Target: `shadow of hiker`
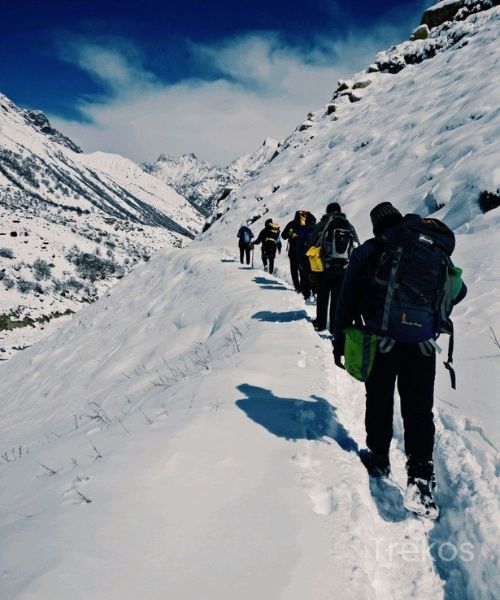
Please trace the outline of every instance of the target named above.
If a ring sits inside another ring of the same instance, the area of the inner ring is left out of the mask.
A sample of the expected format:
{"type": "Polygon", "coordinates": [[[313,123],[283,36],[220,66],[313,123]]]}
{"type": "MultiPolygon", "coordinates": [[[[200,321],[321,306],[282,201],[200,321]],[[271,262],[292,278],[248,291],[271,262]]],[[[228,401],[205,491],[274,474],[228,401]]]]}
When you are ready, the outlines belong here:
{"type": "Polygon", "coordinates": [[[247,384],[243,384],[237,387],[247,398],[236,401],[236,405],[253,421],[266,429],[275,436],[294,441],[301,439],[313,440],[332,439],[346,452],[358,452],[358,448],[356,443],[336,418],[336,410],[324,399],[314,396],[312,401],[276,397],[270,390],[247,384]]]}
{"type": "MultiPolygon", "coordinates": [[[[312,394],[311,401],[277,397],[270,390],[247,384],[241,384],[236,388],[247,397],[236,401],[236,405],[253,421],[266,429],[272,434],[290,441],[303,440],[320,440],[328,443],[329,438],[340,446],[344,451],[358,454],[358,446],[341,423],[337,419],[335,407],[322,398],[312,394]]],[[[383,479],[370,477],[369,482],[370,491],[380,516],[384,521],[396,523],[408,519],[410,514],[403,507],[401,490],[394,484],[383,479]]]]}
{"type": "Polygon", "coordinates": [[[262,289],[271,290],[276,290],[287,291],[288,288],[276,280],[269,279],[264,277],[256,276],[258,277],[254,277],[253,281],[258,284],[262,289]]]}
{"type": "Polygon", "coordinates": [[[296,310],[295,311],[281,312],[265,311],[261,311],[254,314],[251,318],[257,320],[266,322],[283,323],[297,321],[309,318],[305,310],[296,310]]]}

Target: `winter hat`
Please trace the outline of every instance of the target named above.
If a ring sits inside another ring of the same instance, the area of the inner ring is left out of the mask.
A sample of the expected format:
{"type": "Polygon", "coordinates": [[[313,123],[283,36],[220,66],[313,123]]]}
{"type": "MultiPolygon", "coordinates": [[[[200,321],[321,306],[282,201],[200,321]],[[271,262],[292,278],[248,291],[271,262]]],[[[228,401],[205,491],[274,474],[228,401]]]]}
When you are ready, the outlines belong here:
{"type": "Polygon", "coordinates": [[[327,206],[326,213],[328,214],[337,212],[341,212],[341,208],[339,203],[337,202],[332,202],[327,206]]]}
{"type": "Polygon", "coordinates": [[[370,213],[374,234],[377,235],[387,228],[397,224],[402,220],[403,216],[390,202],[382,202],[373,208],[370,213]]]}
{"type": "Polygon", "coordinates": [[[270,225],[268,224],[272,224],[273,221],[272,218],[270,218],[265,221],[265,226],[270,225]]]}

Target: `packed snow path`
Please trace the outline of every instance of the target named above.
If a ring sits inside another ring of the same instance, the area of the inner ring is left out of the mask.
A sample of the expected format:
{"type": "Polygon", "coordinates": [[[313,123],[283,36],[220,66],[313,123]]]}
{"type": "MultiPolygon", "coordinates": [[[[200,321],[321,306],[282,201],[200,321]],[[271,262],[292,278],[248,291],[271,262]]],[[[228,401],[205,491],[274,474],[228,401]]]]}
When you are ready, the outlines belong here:
{"type": "Polygon", "coordinates": [[[14,600],[84,600],[235,599],[475,599],[499,598],[497,552],[496,450],[477,424],[446,411],[446,403],[438,403],[437,463],[442,517],[436,524],[410,516],[403,508],[400,487],[405,480],[400,426],[391,454],[395,485],[371,483],[356,454],[364,442],[363,387],[333,366],[330,342],[316,336],[302,301],[283,280],[239,266],[227,251],[194,246],[186,250],[161,252],[55,334],[0,367],[2,406],[0,425],[2,435],[0,553],[2,597],[14,600]]]}

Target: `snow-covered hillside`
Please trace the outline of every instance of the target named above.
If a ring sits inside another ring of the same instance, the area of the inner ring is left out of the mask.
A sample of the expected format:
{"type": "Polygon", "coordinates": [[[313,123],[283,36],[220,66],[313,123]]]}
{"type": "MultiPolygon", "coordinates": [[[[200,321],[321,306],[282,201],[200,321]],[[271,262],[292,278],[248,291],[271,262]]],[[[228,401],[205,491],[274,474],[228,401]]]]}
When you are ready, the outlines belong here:
{"type": "Polygon", "coordinates": [[[84,600],[237,599],[492,600],[500,597],[498,540],[500,536],[498,393],[500,351],[492,336],[500,338],[499,175],[500,85],[498,40],[500,8],[463,16],[431,30],[427,39],[408,42],[379,55],[378,65],[340,85],[332,103],[311,115],[280,147],[278,156],[255,177],[220,204],[221,213],[206,233],[187,248],[163,249],[53,335],[0,366],[1,409],[0,588],[8,600],[84,600]],[[388,199],[402,210],[435,215],[454,228],[458,242],[453,260],[462,267],[470,292],[454,312],[458,390],[452,391],[444,366],[438,372],[435,398],[437,499],[442,512],[438,522],[423,521],[403,511],[401,489],[405,486],[404,445],[398,408],[391,457],[393,484],[370,481],[356,451],[364,445],[364,387],[333,365],[330,341],[317,336],[310,323],[314,307],[306,306],[288,283],[287,257],[279,256],[277,277],[242,267],[234,260],[237,227],[248,218],[256,230],[267,215],[284,224],[299,207],[320,215],[331,200],[339,200],[363,239],[370,235],[369,211],[376,203],[388,199]]]}
{"type": "MultiPolygon", "coordinates": [[[[368,210],[379,201],[391,200],[403,211],[431,213],[445,220],[460,233],[480,223],[495,229],[499,219],[497,212],[482,214],[499,203],[500,175],[498,160],[500,146],[498,97],[500,74],[496,68],[499,21],[497,8],[452,23],[448,22],[432,31],[427,39],[407,42],[379,54],[375,64],[349,81],[340,81],[331,103],[315,112],[282,143],[278,156],[258,176],[231,194],[220,205],[214,221],[227,212],[228,218],[221,221],[234,227],[238,220],[266,214],[285,221],[298,206],[310,209],[319,215],[329,201],[339,200],[366,238],[369,232],[368,210]],[[393,75],[394,65],[405,66],[393,75]]],[[[228,242],[232,233],[230,227],[224,227],[228,242]]]]}
{"type": "Polygon", "coordinates": [[[42,112],[17,109],[5,96],[0,96],[0,316],[0,360],[10,356],[13,350],[33,343],[48,326],[47,321],[79,309],[82,303],[94,299],[115,280],[130,269],[132,265],[147,258],[158,248],[168,245],[181,245],[190,240],[202,225],[202,216],[194,207],[170,187],[123,157],[102,153],[84,154],[67,138],[52,128],[42,112]]]}
{"type": "Polygon", "coordinates": [[[154,164],[144,163],[143,167],[145,171],[154,175],[173,187],[199,210],[207,216],[212,214],[217,206],[218,201],[226,195],[229,191],[237,188],[244,182],[258,173],[273,157],[278,147],[278,142],[268,137],[257,151],[237,158],[225,167],[214,166],[198,158],[193,154],[186,154],[179,157],[174,157],[162,154],[154,164]]]}

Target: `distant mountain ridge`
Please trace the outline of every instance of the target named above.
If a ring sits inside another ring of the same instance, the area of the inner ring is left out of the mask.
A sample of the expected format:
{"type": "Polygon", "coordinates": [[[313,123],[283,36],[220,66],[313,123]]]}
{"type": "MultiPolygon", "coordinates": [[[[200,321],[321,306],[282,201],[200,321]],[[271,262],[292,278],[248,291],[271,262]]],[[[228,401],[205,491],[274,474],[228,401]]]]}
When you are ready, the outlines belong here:
{"type": "Polygon", "coordinates": [[[182,246],[189,242],[202,227],[203,217],[189,202],[161,180],[148,174],[129,159],[101,152],[86,154],[68,138],[51,126],[46,116],[40,111],[19,109],[6,96],[0,95],[0,359],[11,354],[13,348],[23,347],[35,340],[45,321],[68,311],[76,311],[83,303],[93,301],[136,263],[145,260],[158,249],[165,246],[182,246]],[[34,327],[20,327],[28,324],[34,327]]]}
{"type": "Polygon", "coordinates": [[[229,165],[222,167],[212,165],[191,153],[176,157],[162,153],[154,163],[143,163],[142,168],[147,172],[157,177],[172,187],[207,217],[214,212],[218,201],[231,190],[236,188],[256,174],[272,159],[279,145],[277,141],[271,138],[266,138],[260,148],[256,151],[233,160],[229,165]]]}

